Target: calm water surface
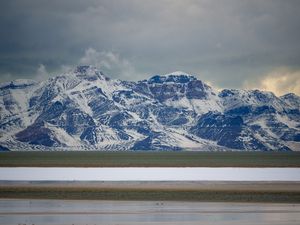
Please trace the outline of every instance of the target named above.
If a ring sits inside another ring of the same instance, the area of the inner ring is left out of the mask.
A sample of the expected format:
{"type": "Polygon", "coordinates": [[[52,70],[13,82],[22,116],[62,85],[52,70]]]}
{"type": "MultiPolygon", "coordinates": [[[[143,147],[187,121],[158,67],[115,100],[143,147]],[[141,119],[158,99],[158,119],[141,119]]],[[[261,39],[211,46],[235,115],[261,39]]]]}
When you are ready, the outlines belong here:
{"type": "Polygon", "coordinates": [[[300,204],[289,204],[251,203],[212,203],[172,202],[138,201],[83,201],[61,200],[2,200],[0,202],[0,224],[7,225],[29,224],[42,225],[106,225],[167,225],[177,225],[181,224],[188,225],[202,224],[229,225],[248,225],[252,224],[269,225],[300,225],[300,204]]]}

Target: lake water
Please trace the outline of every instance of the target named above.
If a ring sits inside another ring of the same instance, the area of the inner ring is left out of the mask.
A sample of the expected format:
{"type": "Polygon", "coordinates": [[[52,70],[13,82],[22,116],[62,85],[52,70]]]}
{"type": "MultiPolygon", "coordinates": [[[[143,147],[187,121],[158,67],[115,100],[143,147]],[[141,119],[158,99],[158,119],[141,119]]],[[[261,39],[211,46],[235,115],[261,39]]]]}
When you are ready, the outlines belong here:
{"type": "Polygon", "coordinates": [[[300,181],[300,168],[217,168],[207,168],[203,167],[199,168],[157,168],[159,167],[151,168],[81,168],[60,168],[56,167],[52,168],[28,167],[19,167],[5,168],[0,168],[0,180],[13,181],[19,180],[20,181],[90,181],[300,181]]]}
{"type": "Polygon", "coordinates": [[[0,224],[11,225],[23,224],[30,225],[34,224],[39,225],[114,225],[183,225],[194,225],[198,224],[215,225],[248,225],[252,224],[267,225],[299,225],[300,217],[300,204],[281,204],[259,203],[214,203],[173,202],[137,201],[95,201],[51,200],[0,200],[0,224]]]}

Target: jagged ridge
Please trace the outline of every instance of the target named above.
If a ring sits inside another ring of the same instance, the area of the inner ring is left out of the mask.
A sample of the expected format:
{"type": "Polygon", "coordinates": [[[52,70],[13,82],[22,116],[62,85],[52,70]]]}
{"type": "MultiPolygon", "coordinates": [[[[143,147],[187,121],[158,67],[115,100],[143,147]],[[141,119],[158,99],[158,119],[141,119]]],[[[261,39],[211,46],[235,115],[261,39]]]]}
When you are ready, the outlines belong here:
{"type": "Polygon", "coordinates": [[[272,150],[279,151],[298,150],[300,146],[300,97],[294,94],[288,94],[277,98],[273,93],[256,90],[232,90],[226,89],[218,92],[192,75],[181,72],[176,72],[164,75],[156,75],[146,80],[135,82],[123,81],[110,79],[93,66],[78,66],[75,70],[42,82],[37,82],[26,80],[18,80],[0,85],[0,149],[21,150],[30,150],[34,149],[45,150],[53,149],[90,150],[179,150],[183,149],[200,150],[256,150],[267,151],[272,150]]]}

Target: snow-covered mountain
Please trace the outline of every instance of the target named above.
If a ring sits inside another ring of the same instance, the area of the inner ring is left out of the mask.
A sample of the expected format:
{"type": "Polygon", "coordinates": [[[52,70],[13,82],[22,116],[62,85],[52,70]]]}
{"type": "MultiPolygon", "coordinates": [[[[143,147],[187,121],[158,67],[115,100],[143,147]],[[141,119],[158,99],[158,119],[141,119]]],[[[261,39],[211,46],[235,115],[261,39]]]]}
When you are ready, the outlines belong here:
{"type": "Polygon", "coordinates": [[[224,90],[218,92],[192,75],[181,72],[176,72],[164,75],[156,75],[146,80],[133,82],[110,79],[93,66],[78,66],[74,71],[39,82],[28,80],[18,80],[6,83],[0,84],[0,150],[52,150],[56,149],[71,150],[227,150],[235,149],[240,150],[283,151],[300,149],[300,97],[294,94],[288,94],[277,98],[273,93],[256,90],[224,90]]]}

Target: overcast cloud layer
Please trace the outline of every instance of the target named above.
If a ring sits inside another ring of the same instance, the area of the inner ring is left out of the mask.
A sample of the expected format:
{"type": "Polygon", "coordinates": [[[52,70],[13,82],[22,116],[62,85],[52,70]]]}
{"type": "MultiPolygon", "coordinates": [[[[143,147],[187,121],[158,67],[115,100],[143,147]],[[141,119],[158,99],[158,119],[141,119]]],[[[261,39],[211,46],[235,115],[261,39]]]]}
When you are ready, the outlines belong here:
{"type": "Polygon", "coordinates": [[[295,87],[295,82],[299,84],[300,64],[300,0],[232,0],[222,1],[213,0],[185,1],[167,0],[154,1],[150,0],[100,0],[96,1],[90,0],[81,1],[77,0],[10,0],[0,2],[0,82],[20,78],[30,78],[39,79],[54,75],[78,64],[95,64],[111,77],[129,80],[137,80],[146,78],[154,74],[163,74],[178,70],[197,75],[198,78],[208,82],[219,88],[260,88],[273,91],[277,94],[283,94],[291,91],[300,94],[299,88],[295,87]],[[281,73],[286,77],[280,81],[281,73]],[[279,81],[285,83],[279,85],[279,81]]]}

